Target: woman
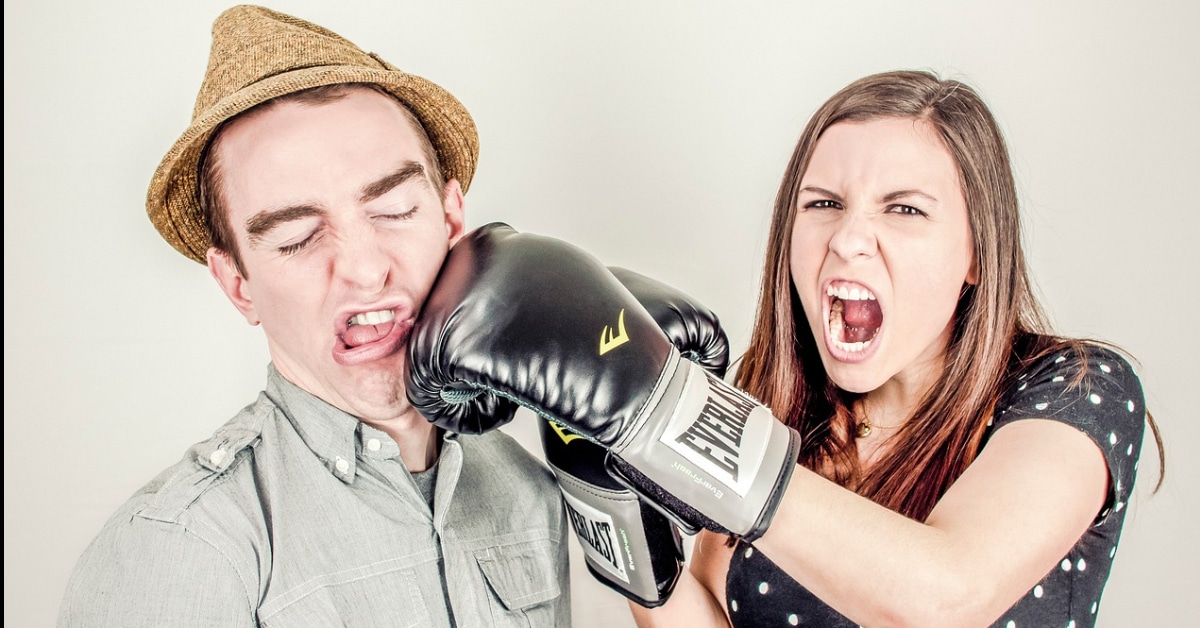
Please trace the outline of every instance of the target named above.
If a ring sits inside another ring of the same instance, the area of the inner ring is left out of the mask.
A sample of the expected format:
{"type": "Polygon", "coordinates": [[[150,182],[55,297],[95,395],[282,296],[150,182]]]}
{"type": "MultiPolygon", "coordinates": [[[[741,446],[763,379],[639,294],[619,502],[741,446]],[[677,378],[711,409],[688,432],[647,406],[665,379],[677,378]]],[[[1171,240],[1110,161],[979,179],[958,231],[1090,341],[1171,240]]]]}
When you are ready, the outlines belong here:
{"type": "Polygon", "coordinates": [[[1108,347],[1054,336],[1031,290],[1021,246],[1016,193],[1005,144],[993,117],[972,88],[922,72],[900,71],[869,76],[844,88],[814,114],[796,147],[777,197],[756,324],[735,383],[764,402],[803,438],[799,464],[771,526],[752,546],[706,530],[697,538],[690,566],[666,605],[654,611],[632,606],[640,625],[987,626],[1093,626],[1133,484],[1145,423],[1149,422],[1162,457],[1158,433],[1144,407],[1140,383],[1128,362],[1108,347]]]}

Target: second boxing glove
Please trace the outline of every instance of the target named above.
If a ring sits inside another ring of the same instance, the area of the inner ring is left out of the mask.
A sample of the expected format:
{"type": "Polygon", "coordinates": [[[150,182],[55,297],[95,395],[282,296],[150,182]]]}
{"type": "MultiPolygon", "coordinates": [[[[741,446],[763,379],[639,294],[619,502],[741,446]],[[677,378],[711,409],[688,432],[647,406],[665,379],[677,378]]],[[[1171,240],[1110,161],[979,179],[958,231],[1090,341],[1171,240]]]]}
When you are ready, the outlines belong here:
{"type": "MultiPolygon", "coordinates": [[[[587,567],[596,579],[644,607],[658,607],[668,599],[680,575],[684,554],[678,529],[658,510],[643,500],[607,472],[605,465],[607,450],[552,421],[541,421],[541,436],[547,463],[555,473],[572,526],[583,550],[587,567]]],[[[718,376],[723,376],[728,364],[728,340],[715,314],[673,288],[642,275],[619,267],[609,269],[647,310],[680,352],[718,376]]]]}

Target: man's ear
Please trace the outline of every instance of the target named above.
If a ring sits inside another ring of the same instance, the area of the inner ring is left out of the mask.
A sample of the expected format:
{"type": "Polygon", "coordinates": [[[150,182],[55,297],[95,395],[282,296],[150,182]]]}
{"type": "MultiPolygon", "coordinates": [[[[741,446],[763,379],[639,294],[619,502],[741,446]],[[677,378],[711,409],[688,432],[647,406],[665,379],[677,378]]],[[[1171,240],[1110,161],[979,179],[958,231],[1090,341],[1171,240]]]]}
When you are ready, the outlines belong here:
{"type": "Polygon", "coordinates": [[[453,246],[465,233],[465,203],[460,184],[456,179],[451,179],[446,182],[444,190],[443,210],[449,236],[449,246],[453,246]]]}
{"type": "Polygon", "coordinates": [[[258,325],[260,321],[249,293],[247,282],[229,254],[214,247],[210,247],[206,253],[207,264],[211,274],[231,302],[243,316],[250,325],[258,325]]]}

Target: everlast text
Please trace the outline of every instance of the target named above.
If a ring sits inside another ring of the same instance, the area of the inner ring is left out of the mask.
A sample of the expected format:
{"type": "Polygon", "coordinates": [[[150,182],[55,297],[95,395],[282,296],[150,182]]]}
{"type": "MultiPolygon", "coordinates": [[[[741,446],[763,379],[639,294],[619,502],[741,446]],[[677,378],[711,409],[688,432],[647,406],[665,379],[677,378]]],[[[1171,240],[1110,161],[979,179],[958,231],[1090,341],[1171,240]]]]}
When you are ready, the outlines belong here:
{"type": "Polygon", "coordinates": [[[676,438],[676,442],[686,445],[729,474],[732,481],[736,482],[738,478],[739,462],[739,453],[744,427],[750,413],[756,406],[747,400],[742,398],[720,386],[714,386],[700,415],[686,431],[676,438]]]}
{"type": "Polygon", "coordinates": [[[611,524],[607,522],[595,521],[591,520],[566,503],[568,513],[574,528],[579,538],[595,549],[597,553],[619,570],[620,566],[617,560],[611,524]]]}

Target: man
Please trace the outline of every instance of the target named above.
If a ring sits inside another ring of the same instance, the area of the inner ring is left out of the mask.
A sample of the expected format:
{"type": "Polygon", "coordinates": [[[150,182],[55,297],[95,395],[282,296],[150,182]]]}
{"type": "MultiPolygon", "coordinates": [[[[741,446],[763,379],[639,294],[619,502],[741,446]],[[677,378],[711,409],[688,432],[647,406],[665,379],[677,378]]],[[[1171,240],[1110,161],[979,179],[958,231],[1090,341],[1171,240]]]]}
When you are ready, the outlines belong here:
{"type": "Polygon", "coordinates": [[[215,20],[210,61],[192,122],[157,169],[148,192],[148,215],[165,239],[186,256],[204,264],[248,324],[263,326],[271,358],[266,388],[257,400],[121,506],[80,559],[66,593],[59,626],[550,626],[570,623],[564,512],[550,471],[502,433],[473,436],[439,432],[408,403],[403,378],[408,334],[449,249],[464,233],[463,198],[475,169],[478,143],[473,120],[457,100],[438,86],[394,68],[326,29],[261,7],[237,6],[215,20]]]}

